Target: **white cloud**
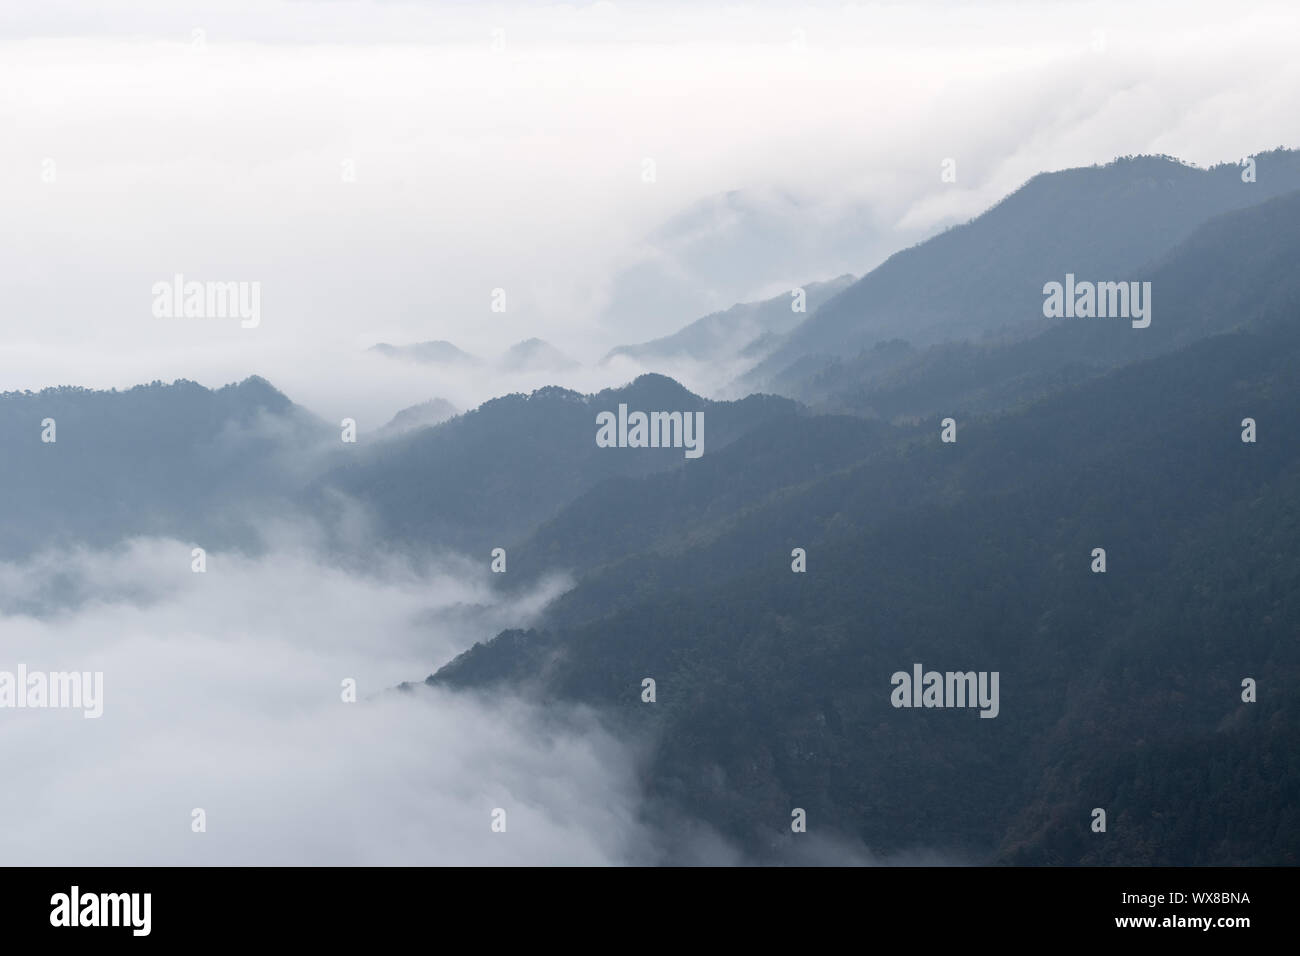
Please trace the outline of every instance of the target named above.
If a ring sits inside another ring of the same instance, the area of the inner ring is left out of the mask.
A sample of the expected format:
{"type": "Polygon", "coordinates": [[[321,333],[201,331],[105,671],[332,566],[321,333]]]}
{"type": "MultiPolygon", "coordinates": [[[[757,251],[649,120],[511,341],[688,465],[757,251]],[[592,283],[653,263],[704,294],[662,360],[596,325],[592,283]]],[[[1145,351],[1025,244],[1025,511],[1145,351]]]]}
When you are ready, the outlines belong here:
{"type": "Polygon", "coordinates": [[[410,695],[386,690],[401,680],[421,678],[471,641],[492,635],[506,617],[525,623],[547,595],[530,594],[517,605],[502,606],[454,565],[427,573],[380,561],[369,576],[332,568],[291,544],[257,559],[212,553],[206,574],[191,573],[187,544],[147,539],[115,552],[77,551],[45,555],[33,566],[0,566],[0,624],[6,635],[0,669],[103,671],[104,716],[87,721],[78,711],[0,709],[0,753],[8,770],[0,798],[0,815],[22,824],[0,831],[0,857],[13,864],[59,865],[156,864],[597,864],[642,859],[652,844],[639,820],[632,751],[606,734],[592,714],[569,708],[540,708],[507,695],[476,697],[420,688],[410,695]],[[75,582],[76,607],[35,617],[12,612],[37,584],[61,578],[75,582]],[[356,679],[361,700],[341,702],[342,679],[356,679]],[[491,833],[491,810],[507,810],[507,833],[491,833]],[[206,810],[207,833],[191,832],[193,808],[206,810]]]}

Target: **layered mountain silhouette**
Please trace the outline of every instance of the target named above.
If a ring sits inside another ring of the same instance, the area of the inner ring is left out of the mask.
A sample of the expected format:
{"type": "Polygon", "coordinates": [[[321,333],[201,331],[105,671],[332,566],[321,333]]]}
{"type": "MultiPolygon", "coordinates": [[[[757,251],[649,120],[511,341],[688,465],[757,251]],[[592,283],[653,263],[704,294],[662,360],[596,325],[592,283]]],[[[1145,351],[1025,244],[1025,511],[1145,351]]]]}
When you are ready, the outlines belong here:
{"type": "Polygon", "coordinates": [[[704,197],[645,236],[634,259],[612,277],[609,303],[603,314],[610,329],[646,329],[652,337],[678,327],[685,318],[725,310],[735,302],[757,299],[776,284],[792,287],[814,276],[833,276],[870,269],[902,244],[924,239],[928,232],[899,228],[870,206],[852,201],[824,202],[779,189],[741,189],[704,197]]]}
{"type": "Polygon", "coordinates": [[[387,438],[420,428],[431,427],[457,415],[459,410],[450,402],[441,398],[435,398],[425,402],[405,408],[396,413],[391,420],[379,429],[378,436],[387,438]]]}
{"type": "Polygon", "coordinates": [[[1107,165],[1040,174],[977,218],[896,254],[812,314],[743,380],[751,388],[767,388],[799,396],[801,382],[817,373],[830,357],[852,356],[889,340],[902,339],[916,347],[952,340],[972,340],[993,332],[1023,336],[1042,320],[1043,285],[1071,273],[1086,279],[1119,281],[1144,278],[1151,267],[1210,218],[1300,189],[1300,153],[1290,149],[1257,154],[1255,182],[1243,182],[1242,168],[1233,162],[1204,170],[1167,157],[1144,156],[1121,159],[1107,165]]]}
{"type": "Polygon", "coordinates": [[[1029,333],[999,341],[958,342],[918,349],[898,340],[882,343],[850,359],[833,361],[801,385],[800,394],[826,408],[889,418],[992,411],[1039,397],[1066,383],[1081,381],[1137,359],[1164,353],[1209,335],[1239,328],[1280,303],[1300,301],[1300,273],[1289,266],[1300,246],[1300,191],[1252,207],[1215,216],[1143,272],[1151,281],[1154,315],[1149,328],[1133,329],[1122,319],[1038,319],[1029,333]]]}
{"type": "Polygon", "coordinates": [[[606,477],[642,474],[697,464],[686,459],[683,448],[601,448],[596,445],[597,415],[626,406],[629,411],[704,412],[706,456],[762,423],[796,414],[796,404],[787,399],[756,395],[733,403],[704,400],[663,376],[643,375],[627,386],[588,396],[556,386],[495,399],[450,421],[364,450],[350,463],[323,477],[316,490],[322,508],[333,492],[367,508],[385,539],[411,546],[437,546],[484,554],[518,539],[558,511],[565,504],[606,477]]]}
{"type": "Polygon", "coordinates": [[[544,568],[570,570],[579,580],[532,631],[507,631],[440,668],[428,683],[485,690],[499,684],[596,707],[630,740],[656,742],[645,778],[655,820],[694,814],[762,861],[791,858],[790,807],[801,806],[852,845],[888,853],[940,848],[954,860],[1070,864],[1295,864],[1300,847],[1300,714],[1293,688],[1300,677],[1300,560],[1292,544],[1300,528],[1300,278],[1300,192],[1210,217],[1144,260],[1154,286],[1155,318],[1147,330],[1108,320],[1060,321],[994,341],[924,348],[895,340],[874,348],[883,378],[869,388],[831,393],[856,415],[799,415],[763,424],[689,469],[602,481],[513,548],[516,588],[544,568]],[[931,670],[999,671],[1003,685],[999,717],[983,721],[971,710],[893,708],[890,676],[919,662],[931,670]],[[957,442],[941,442],[939,417],[956,414],[957,442]],[[1247,418],[1272,433],[1269,441],[1242,441],[1247,418]],[[1245,681],[1269,683],[1269,698],[1243,700],[1245,681]],[[1094,807],[1111,814],[1106,836],[1089,830],[1094,807]],[[807,572],[792,572],[793,549],[806,551],[807,572]],[[1091,570],[1097,547],[1108,553],[1106,573],[1091,570]],[[641,699],[644,678],[656,681],[656,702],[641,699]]]}
{"type": "Polygon", "coordinates": [[[854,280],[851,274],[824,282],[812,282],[800,287],[804,293],[804,311],[795,311],[792,293],[787,293],[759,302],[737,304],[726,310],[702,317],[672,335],[641,344],[616,347],[603,358],[606,363],[622,355],[644,364],[685,359],[706,362],[727,361],[742,355],[756,361],[764,351],[775,346],[780,336],[790,331],[825,302],[847,287],[854,280]]]}
{"type": "MultiPolygon", "coordinates": [[[[691,860],[692,821],[706,824],[755,862],[794,861],[793,806],[846,846],[888,855],[924,849],[951,861],[1044,864],[1297,864],[1300,851],[1300,440],[1300,160],[1293,151],[1258,154],[1256,182],[1244,182],[1235,163],[1203,170],[1157,156],[1038,176],[981,217],[897,254],[862,278],[808,285],[808,315],[791,314],[788,294],[707,315],[674,335],[612,352],[642,361],[754,359],[749,381],[785,392],[714,402],[657,373],[591,395],[554,386],[493,399],[463,414],[438,398],[399,412],[373,442],[340,443],[339,432],[257,377],[216,390],[185,381],[104,392],[70,387],[0,395],[0,437],[14,452],[0,471],[0,490],[11,503],[0,554],[9,561],[51,546],[163,533],[209,547],[253,547],[263,523],[290,513],[341,526],[360,511],[380,550],[470,554],[503,593],[563,572],[576,583],[530,628],[491,633],[453,661],[431,661],[427,683],[477,694],[507,689],[545,704],[582,704],[643,757],[644,813],[671,859],[691,860]],[[1083,279],[1151,282],[1153,321],[1043,318],[1043,286],[1069,272],[1083,279]],[[1000,713],[893,706],[891,675],[920,663],[926,670],[1000,673],[1000,713]],[[703,456],[689,459],[681,447],[601,447],[597,416],[623,411],[704,413],[703,456]],[[509,572],[488,575],[488,555],[507,548],[509,572]],[[1105,835],[1088,827],[1096,807],[1110,817],[1105,835]],[[941,441],[941,420],[952,418],[956,442],[941,441]]],[[[534,338],[483,369],[564,371],[570,359],[534,338]]],[[[478,361],[447,342],[374,347],[388,357],[467,368],[478,361]]]]}
{"type": "Polygon", "coordinates": [[[506,632],[441,668],[430,683],[487,689],[498,682],[602,708],[629,738],[657,741],[645,778],[655,801],[702,818],[762,860],[789,851],[788,808],[798,806],[879,853],[941,847],[959,859],[1046,863],[1296,863],[1300,815],[1289,795],[1300,785],[1300,715],[1292,688],[1300,677],[1300,560],[1292,544],[1300,525],[1300,443],[1288,440],[1300,423],[1293,385],[1300,373],[1300,342],[1292,324],[1226,334],[1061,390],[1016,412],[960,424],[957,444],[941,444],[937,420],[908,429],[832,416],[773,423],[720,450],[708,467],[600,484],[515,551],[515,570],[566,563],[582,575],[536,630],[506,632]],[[992,721],[965,710],[899,710],[890,706],[891,675],[918,662],[938,670],[1000,672],[1002,712],[992,721]],[[1240,423],[1246,416],[1268,425],[1269,444],[1243,444],[1240,423]],[[1113,815],[1109,841],[1090,833],[1088,814],[1099,805],[1113,815]],[[1269,699],[1242,703],[1243,678],[1268,682],[1269,699]],[[1096,547],[1107,549],[1107,573],[1089,568],[1096,547]],[[806,549],[807,573],[790,570],[794,548],[806,549]],[[658,684],[654,705],[639,696],[646,676],[658,684]]]}
{"type": "Polygon", "coordinates": [[[388,358],[433,365],[456,367],[470,367],[481,364],[482,360],[463,351],[450,342],[437,340],[398,346],[387,343],[379,343],[370,347],[371,351],[388,358]]]}
{"type": "Polygon", "coordinates": [[[288,399],[265,380],[255,376],[240,383],[213,390],[189,381],[156,382],[122,391],[99,391],[71,386],[0,394],[0,442],[23,452],[10,455],[0,473],[0,494],[23,505],[8,510],[0,553],[11,558],[76,541],[104,545],[135,535],[163,534],[190,538],[207,547],[252,545],[257,527],[299,495],[302,486],[330,465],[331,455],[339,453],[339,432],[288,399]],[[52,442],[43,441],[46,420],[53,420],[52,442]]]}
{"type": "Polygon", "coordinates": [[[498,367],[511,372],[521,371],[562,372],[578,367],[579,363],[549,343],[539,338],[532,338],[512,345],[497,361],[498,367]]]}
{"type": "Polygon", "coordinates": [[[539,338],[530,338],[512,346],[490,363],[463,351],[450,342],[438,340],[402,346],[380,343],[371,347],[371,351],[388,358],[450,368],[466,368],[490,364],[497,369],[506,372],[564,372],[578,367],[579,363],[549,343],[539,338]]]}

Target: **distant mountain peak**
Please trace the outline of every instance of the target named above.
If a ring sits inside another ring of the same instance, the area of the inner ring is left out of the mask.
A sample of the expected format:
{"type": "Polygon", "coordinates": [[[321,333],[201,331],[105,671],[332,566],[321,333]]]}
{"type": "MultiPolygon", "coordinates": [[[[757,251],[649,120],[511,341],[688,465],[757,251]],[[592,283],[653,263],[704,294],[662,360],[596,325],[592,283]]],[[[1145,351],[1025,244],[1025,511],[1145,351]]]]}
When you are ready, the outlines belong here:
{"type": "Polygon", "coordinates": [[[443,340],[432,340],[400,346],[384,342],[371,346],[369,351],[391,358],[428,364],[453,365],[480,365],[480,359],[460,349],[451,342],[443,340]]]}
{"type": "Polygon", "coordinates": [[[1042,284],[1053,275],[1071,273],[1121,278],[1147,269],[1215,215],[1261,203],[1300,188],[1300,151],[1278,150],[1252,156],[1259,169],[1257,180],[1246,182],[1235,162],[1204,169],[1167,156],[1127,156],[1104,164],[1039,173],[973,219],[896,253],[809,315],[742,379],[742,387],[799,393],[801,382],[839,356],[853,357],[882,339],[905,338],[918,347],[991,334],[1021,334],[1042,318],[1042,284]]]}
{"type": "MultiPolygon", "coordinates": [[[[228,384],[219,389],[213,390],[216,394],[231,394],[242,402],[264,407],[277,412],[283,411],[293,406],[292,400],[263,377],[259,375],[251,375],[236,383],[228,384]]],[[[203,386],[184,380],[178,380],[172,386],[195,386],[202,390],[203,386]]]]}
{"type": "Polygon", "coordinates": [[[677,406],[698,405],[708,400],[692,392],[675,379],[659,373],[644,373],[626,385],[606,389],[587,397],[589,404],[598,405],[623,402],[645,406],[642,410],[655,410],[670,411],[677,410],[677,406]]]}
{"type": "Polygon", "coordinates": [[[431,427],[456,416],[460,412],[452,403],[442,398],[434,398],[427,401],[402,409],[395,414],[392,419],[379,429],[379,435],[390,436],[426,427],[431,427]]]}
{"type": "Polygon", "coordinates": [[[711,313],[690,323],[671,335],[640,344],[619,346],[609,351],[602,360],[602,365],[622,356],[641,363],[664,362],[686,359],[702,362],[716,362],[740,356],[754,356],[775,344],[779,337],[794,329],[804,318],[855,281],[855,275],[847,273],[825,281],[803,283],[800,287],[804,293],[804,312],[795,312],[790,289],[768,299],[735,304],[725,310],[711,313]]]}
{"type": "Polygon", "coordinates": [[[512,371],[561,371],[577,367],[580,364],[549,343],[539,338],[533,337],[514,344],[499,358],[498,363],[502,368],[512,371]]]}

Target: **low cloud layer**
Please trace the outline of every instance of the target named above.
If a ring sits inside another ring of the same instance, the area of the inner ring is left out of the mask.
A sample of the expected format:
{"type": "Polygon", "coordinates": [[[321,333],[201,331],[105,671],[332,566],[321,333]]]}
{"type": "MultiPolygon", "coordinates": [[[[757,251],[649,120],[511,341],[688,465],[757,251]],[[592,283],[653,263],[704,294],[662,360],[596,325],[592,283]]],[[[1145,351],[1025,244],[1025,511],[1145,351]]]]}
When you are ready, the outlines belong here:
{"type": "Polygon", "coordinates": [[[601,730],[594,714],[541,707],[507,697],[481,698],[419,688],[411,694],[390,690],[397,682],[422,676],[509,617],[526,621],[546,595],[529,595],[520,605],[501,606],[454,567],[421,574],[394,564],[365,577],[328,567],[303,550],[280,546],[258,559],[212,553],[206,574],[193,574],[186,544],[148,539],[118,551],[47,554],[30,566],[0,566],[5,641],[0,670],[104,672],[103,717],[86,720],[78,710],[0,710],[0,753],[10,771],[0,797],[0,816],[23,823],[0,832],[0,857],[10,864],[600,864],[642,860],[653,843],[639,821],[632,752],[601,730]],[[38,581],[62,581],[77,608],[35,616],[15,612],[38,581]],[[357,681],[358,703],[343,703],[341,681],[357,681]],[[491,832],[492,809],[506,809],[506,833],[491,832]],[[207,832],[191,832],[193,809],[206,812],[207,832]]]}
{"type": "MultiPolygon", "coordinates": [[[[568,583],[556,578],[504,601],[487,587],[480,569],[452,556],[425,570],[374,554],[364,573],[329,565],[312,549],[313,530],[285,524],[258,558],[212,551],[205,573],[192,572],[189,544],[169,539],[136,539],[119,549],[50,551],[21,564],[0,563],[0,673],[103,672],[102,715],[87,718],[81,709],[0,707],[0,760],[9,771],[0,794],[0,816],[21,824],[0,829],[0,858],[13,865],[743,865],[756,862],[684,808],[645,801],[643,762],[653,742],[613,737],[600,714],[583,707],[516,696],[504,687],[478,694],[432,689],[417,681],[468,646],[511,626],[526,626],[568,583]],[[343,680],[356,681],[356,703],[343,702],[343,680]],[[492,832],[493,812],[504,809],[506,832],[492,832]],[[192,830],[195,809],[204,811],[206,832],[192,830]]],[[[786,843],[782,859],[793,865],[942,865],[960,861],[924,850],[881,860],[848,835],[831,833],[822,822],[815,832],[786,843]]]]}

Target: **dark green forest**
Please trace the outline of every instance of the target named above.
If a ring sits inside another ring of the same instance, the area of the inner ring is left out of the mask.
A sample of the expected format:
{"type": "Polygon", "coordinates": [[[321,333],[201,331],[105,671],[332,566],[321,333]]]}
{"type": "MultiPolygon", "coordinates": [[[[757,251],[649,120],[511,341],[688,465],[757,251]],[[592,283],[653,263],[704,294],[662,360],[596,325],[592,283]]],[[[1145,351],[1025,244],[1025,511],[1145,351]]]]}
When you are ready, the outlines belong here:
{"type": "Polygon", "coordinates": [[[541,626],[481,643],[428,678],[433,684],[485,688],[505,680],[543,697],[582,701],[610,712],[629,739],[651,741],[643,779],[659,813],[698,815],[761,859],[780,860],[791,849],[790,808],[881,855],[935,847],[969,862],[1108,864],[1296,863],[1300,847],[1297,687],[1300,639],[1300,298],[1295,277],[1298,196],[1209,223],[1160,267],[1156,317],[1148,331],[1100,321],[994,347],[937,350],[868,394],[893,396],[903,421],[815,412],[767,424],[721,450],[666,474],[607,480],[575,501],[516,548],[514,567],[522,578],[562,565],[580,574],[579,585],[551,606],[541,626]],[[986,721],[969,710],[893,709],[889,675],[916,662],[935,669],[1001,672],[1001,715],[986,721]],[[958,420],[956,443],[940,442],[940,398],[958,420]],[[807,549],[807,573],[791,573],[791,549],[807,549]],[[1089,830],[1093,807],[1107,810],[1107,833],[1089,830]],[[657,681],[656,703],[641,702],[642,678],[657,681]],[[1107,550],[1106,573],[1089,568],[1094,547],[1107,550]],[[1257,681],[1258,702],[1242,702],[1242,679],[1257,681]],[[1241,421],[1258,422],[1258,442],[1243,443],[1241,421]]]}

